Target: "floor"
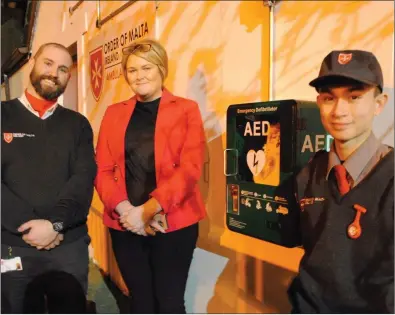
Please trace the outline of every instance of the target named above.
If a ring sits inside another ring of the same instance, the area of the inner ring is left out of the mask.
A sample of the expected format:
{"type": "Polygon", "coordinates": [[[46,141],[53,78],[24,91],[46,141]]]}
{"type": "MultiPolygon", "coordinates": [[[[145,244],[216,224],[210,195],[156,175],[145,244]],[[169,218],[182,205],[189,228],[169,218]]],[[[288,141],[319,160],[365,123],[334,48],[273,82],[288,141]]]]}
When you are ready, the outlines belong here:
{"type": "Polygon", "coordinates": [[[127,302],[127,298],[112,282],[109,278],[102,274],[99,268],[91,261],[89,266],[88,291],[88,300],[95,302],[96,313],[101,314],[128,314],[127,302]]]}

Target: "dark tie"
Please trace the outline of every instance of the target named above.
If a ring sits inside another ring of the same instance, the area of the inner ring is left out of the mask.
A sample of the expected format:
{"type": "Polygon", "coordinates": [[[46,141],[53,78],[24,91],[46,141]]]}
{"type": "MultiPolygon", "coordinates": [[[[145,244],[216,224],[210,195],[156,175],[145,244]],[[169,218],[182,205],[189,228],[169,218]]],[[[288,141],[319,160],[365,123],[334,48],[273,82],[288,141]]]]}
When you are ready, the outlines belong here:
{"type": "Polygon", "coordinates": [[[334,168],[336,178],[339,191],[341,195],[343,195],[350,191],[350,185],[347,179],[347,171],[343,165],[335,165],[334,168]]]}

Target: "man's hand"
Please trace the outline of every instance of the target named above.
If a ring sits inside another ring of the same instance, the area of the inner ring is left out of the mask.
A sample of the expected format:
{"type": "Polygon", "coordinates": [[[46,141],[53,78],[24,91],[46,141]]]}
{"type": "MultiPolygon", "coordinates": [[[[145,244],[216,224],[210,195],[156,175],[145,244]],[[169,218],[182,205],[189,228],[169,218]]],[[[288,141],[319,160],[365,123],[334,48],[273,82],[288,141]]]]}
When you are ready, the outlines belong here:
{"type": "Polygon", "coordinates": [[[62,240],[63,242],[64,236],[63,234],[58,234],[55,239],[54,241],[44,248],[44,249],[49,250],[54,248],[59,245],[60,245],[60,244],[62,240]]]}
{"type": "Polygon", "coordinates": [[[57,236],[59,232],[54,231],[51,221],[45,220],[40,219],[38,220],[32,220],[27,222],[23,224],[18,228],[18,232],[22,233],[27,230],[29,230],[29,232],[23,235],[23,239],[26,243],[39,249],[44,248],[53,242],[57,236]]]}

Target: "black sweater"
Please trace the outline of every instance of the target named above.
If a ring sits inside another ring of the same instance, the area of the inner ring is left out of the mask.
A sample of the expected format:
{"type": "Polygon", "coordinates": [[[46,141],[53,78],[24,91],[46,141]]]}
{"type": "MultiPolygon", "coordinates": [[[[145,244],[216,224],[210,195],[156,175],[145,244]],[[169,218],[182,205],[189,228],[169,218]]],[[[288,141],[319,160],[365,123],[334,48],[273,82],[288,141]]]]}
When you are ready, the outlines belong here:
{"type": "Polygon", "coordinates": [[[65,232],[64,243],[71,242],[87,234],[86,220],[93,195],[93,183],[96,173],[96,164],[94,159],[93,134],[91,127],[87,119],[78,113],[59,106],[51,116],[44,120],[34,115],[19,100],[15,99],[1,104],[2,138],[2,185],[1,210],[2,244],[18,246],[29,246],[22,239],[17,229],[21,224],[34,219],[46,219],[52,222],[60,221],[64,222],[65,232]]]}
{"type": "Polygon", "coordinates": [[[304,198],[305,204],[300,216],[302,237],[305,254],[300,264],[300,272],[290,288],[290,297],[295,310],[304,313],[384,313],[394,312],[394,153],[392,149],[376,166],[373,171],[346,195],[340,196],[333,173],[326,181],[328,161],[328,153],[318,154],[302,171],[297,177],[299,202],[304,198]],[[347,228],[354,220],[356,211],[352,208],[355,203],[367,208],[367,213],[361,215],[360,222],[362,233],[358,239],[351,239],[347,234],[347,228]]]}

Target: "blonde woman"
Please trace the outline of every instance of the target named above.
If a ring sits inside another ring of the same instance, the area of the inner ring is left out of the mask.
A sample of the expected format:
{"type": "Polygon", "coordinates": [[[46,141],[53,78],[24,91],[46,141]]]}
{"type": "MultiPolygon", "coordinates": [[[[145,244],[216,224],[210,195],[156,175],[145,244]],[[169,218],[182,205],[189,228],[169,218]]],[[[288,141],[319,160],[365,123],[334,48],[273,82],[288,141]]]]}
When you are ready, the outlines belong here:
{"type": "Polygon", "coordinates": [[[124,77],[135,95],[131,99],[109,106],[104,116],[100,130],[96,154],[98,173],[95,183],[96,188],[105,206],[104,224],[109,227],[113,248],[120,270],[131,295],[130,313],[185,313],[184,295],[188,273],[198,235],[198,222],[206,216],[202,198],[197,183],[200,176],[203,163],[205,142],[204,130],[198,105],[193,101],[172,95],[163,85],[168,72],[168,59],[166,51],[157,41],[146,39],[137,42],[123,50],[122,66],[124,77]],[[156,218],[161,215],[161,224],[156,218]]]}

